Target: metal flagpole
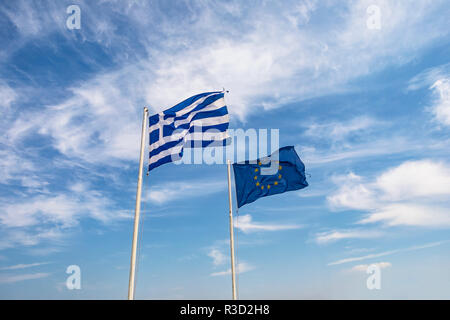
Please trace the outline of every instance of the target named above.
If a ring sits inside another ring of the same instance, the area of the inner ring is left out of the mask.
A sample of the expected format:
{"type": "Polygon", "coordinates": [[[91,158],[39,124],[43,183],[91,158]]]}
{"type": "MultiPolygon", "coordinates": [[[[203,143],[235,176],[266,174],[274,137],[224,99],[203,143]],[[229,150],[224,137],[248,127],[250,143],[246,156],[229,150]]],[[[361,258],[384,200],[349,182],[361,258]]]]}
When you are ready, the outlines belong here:
{"type": "Polygon", "coordinates": [[[231,259],[231,263],[232,285],[232,296],[233,300],[236,300],[236,288],[235,269],[234,248],[234,236],[233,225],[232,204],[231,183],[231,161],[229,160],[227,161],[228,177],[228,184],[229,206],[229,211],[230,233],[230,239],[231,259]]]}
{"type": "Polygon", "coordinates": [[[133,236],[132,245],[131,261],[130,270],[129,280],[128,295],[128,300],[134,300],[135,277],[136,259],[136,254],[138,234],[141,201],[142,183],[143,166],[145,146],[145,138],[148,114],[148,109],[149,108],[145,107],[143,117],[141,139],[140,153],[139,168],[139,172],[137,190],[135,209],[135,215],[133,236]]]}

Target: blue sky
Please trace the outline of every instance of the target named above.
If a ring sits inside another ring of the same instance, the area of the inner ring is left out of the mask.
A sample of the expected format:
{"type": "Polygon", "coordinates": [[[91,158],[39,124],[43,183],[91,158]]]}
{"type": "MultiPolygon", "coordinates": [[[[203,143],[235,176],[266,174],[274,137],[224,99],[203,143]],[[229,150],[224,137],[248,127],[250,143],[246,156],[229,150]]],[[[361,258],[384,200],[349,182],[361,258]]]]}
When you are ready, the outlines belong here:
{"type": "MultiPolygon", "coordinates": [[[[142,108],[149,105],[151,113],[159,112],[196,93],[225,89],[231,128],[280,129],[280,145],[294,145],[307,168],[309,188],[261,199],[240,209],[238,230],[239,296],[244,299],[367,299],[450,298],[450,40],[448,22],[450,11],[447,1],[303,1],[3,1],[0,5],[0,130],[0,299],[125,299],[127,293],[142,108]],[[68,290],[65,285],[69,264],[81,267],[81,290],[68,290]],[[381,270],[381,290],[367,290],[367,265],[377,264],[381,270]],[[66,28],[67,6],[77,4],[81,10],[81,30],[66,28]],[[374,18],[370,6],[378,8],[380,24],[375,29],[369,22],[374,18]]],[[[144,180],[143,225],[136,293],[137,299],[230,299],[231,283],[229,273],[228,215],[226,165],[166,165],[153,170],[144,180]]]]}

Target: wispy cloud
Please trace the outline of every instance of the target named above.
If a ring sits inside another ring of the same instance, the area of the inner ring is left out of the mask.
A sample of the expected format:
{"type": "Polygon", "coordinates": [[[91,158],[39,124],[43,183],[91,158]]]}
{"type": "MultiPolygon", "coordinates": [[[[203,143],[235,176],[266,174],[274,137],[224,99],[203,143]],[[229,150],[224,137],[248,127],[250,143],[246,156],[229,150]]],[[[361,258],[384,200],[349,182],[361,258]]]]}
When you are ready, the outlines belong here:
{"type": "MultiPolygon", "coordinates": [[[[255,267],[245,262],[240,262],[236,267],[236,271],[235,269],[236,274],[240,274],[251,271],[255,269],[255,267]]],[[[231,268],[225,271],[215,272],[214,272],[209,275],[213,276],[221,276],[230,275],[231,273],[231,268]]]]}
{"type": "MultiPolygon", "coordinates": [[[[168,23],[156,14],[163,9],[157,4],[150,8],[146,3],[102,3],[98,5],[82,1],[83,15],[88,20],[80,32],[84,38],[102,43],[110,38],[111,46],[126,41],[127,37],[116,36],[109,12],[113,12],[122,16],[128,26],[133,27],[133,41],[145,50],[147,56],[122,65],[113,71],[99,74],[80,84],[74,84],[69,88],[70,96],[62,102],[45,106],[40,115],[30,119],[24,115],[19,117],[7,132],[14,140],[37,133],[49,137],[54,148],[68,157],[75,157],[91,162],[112,164],[117,160],[133,161],[138,148],[140,109],[136,107],[150,104],[156,111],[169,107],[191,94],[224,87],[231,90],[227,99],[230,112],[242,118],[253,109],[278,107],[286,103],[351,89],[347,83],[356,78],[384,68],[391,64],[403,64],[413,57],[413,52],[446,35],[446,20],[442,18],[430,20],[429,16],[445,5],[437,1],[430,4],[418,3],[414,14],[410,15],[409,4],[403,3],[380,2],[384,23],[382,33],[376,33],[366,27],[367,1],[340,3],[332,33],[316,32],[315,23],[310,17],[312,12],[322,13],[331,8],[327,5],[320,7],[311,1],[300,4],[296,2],[273,9],[271,4],[255,7],[244,2],[229,4],[194,2],[186,8],[186,15],[191,16],[190,23],[168,23]],[[176,37],[153,46],[147,30],[152,29],[148,24],[157,22],[165,28],[157,28],[165,39],[178,34],[188,38],[179,41],[176,37]],[[224,13],[239,16],[246,15],[245,24],[226,23],[224,13]],[[29,126],[18,135],[17,126],[25,121],[29,126]],[[143,12],[149,12],[155,20],[142,18],[143,12]],[[273,21],[270,25],[260,23],[260,21],[273,21]],[[363,67],[353,68],[355,64],[363,67]]],[[[50,5],[45,11],[21,1],[18,10],[6,10],[9,18],[22,34],[31,37],[48,36],[48,30],[69,34],[64,28],[64,16],[60,15],[61,5],[50,5]]],[[[335,128],[334,133],[338,136],[350,130],[357,130],[357,123],[347,127],[335,128]]],[[[134,51],[126,48],[129,55],[134,51]]]]}
{"type": "MultiPolygon", "coordinates": [[[[14,101],[16,100],[17,96],[16,92],[10,87],[8,85],[4,84],[0,81],[0,109],[5,108],[9,108],[14,101]]],[[[3,114],[4,110],[2,110],[3,114]]]]}
{"type": "Polygon", "coordinates": [[[344,122],[338,122],[334,121],[325,123],[318,123],[314,122],[309,124],[307,126],[304,134],[311,137],[315,139],[325,139],[335,141],[341,140],[348,137],[352,135],[356,135],[362,132],[367,131],[376,127],[380,127],[383,122],[367,116],[360,116],[349,120],[344,122]]]}
{"type": "MultiPolygon", "coordinates": [[[[208,252],[208,256],[213,259],[213,264],[215,268],[222,266],[230,263],[230,257],[225,255],[221,249],[217,246],[213,246],[208,252]]],[[[241,261],[235,265],[235,272],[238,274],[247,272],[256,268],[254,266],[244,261],[241,261]]],[[[231,267],[224,271],[213,272],[209,275],[214,276],[222,276],[231,274],[231,267]]],[[[219,241],[220,246],[226,244],[226,241],[219,241]]]]}
{"type": "Polygon", "coordinates": [[[175,201],[187,198],[193,198],[205,196],[225,190],[226,186],[226,182],[215,182],[198,180],[192,181],[183,181],[167,183],[163,185],[152,186],[146,195],[145,200],[158,204],[163,204],[171,201],[175,201]]]}
{"type": "Polygon", "coordinates": [[[18,153],[12,150],[4,148],[6,149],[0,150],[0,183],[6,184],[18,181],[20,185],[27,187],[31,187],[42,186],[47,182],[38,180],[35,174],[37,170],[35,166],[31,161],[27,159],[23,159],[18,153]]]}
{"type": "Polygon", "coordinates": [[[449,209],[433,205],[402,204],[392,204],[379,209],[370,214],[358,223],[363,224],[381,222],[388,226],[396,226],[400,225],[439,228],[448,228],[450,225],[450,218],[449,209]]]}
{"type": "MultiPolygon", "coordinates": [[[[360,264],[362,265],[357,265],[351,268],[351,271],[362,272],[366,272],[369,266],[368,264],[360,264]]],[[[379,267],[381,269],[392,267],[392,264],[389,262],[377,262],[370,265],[375,265],[379,267]]]]}
{"type": "Polygon", "coordinates": [[[302,225],[292,224],[280,224],[270,223],[252,222],[252,218],[250,214],[239,216],[239,218],[234,220],[234,226],[242,231],[242,232],[247,233],[263,231],[273,231],[290,230],[302,228],[302,225]]]}
{"type": "Polygon", "coordinates": [[[370,254],[364,256],[354,257],[347,258],[335,261],[328,264],[329,266],[334,265],[339,265],[341,264],[364,260],[377,258],[391,255],[403,252],[413,251],[428,248],[439,246],[441,245],[450,242],[447,240],[445,241],[435,242],[431,243],[427,243],[423,245],[412,246],[407,248],[401,249],[397,249],[378,253],[370,254]]]}
{"type": "Polygon", "coordinates": [[[46,246],[34,247],[29,247],[26,251],[29,255],[34,256],[46,256],[59,252],[63,251],[65,248],[58,243],[58,241],[55,242],[57,243],[50,243],[46,246]]]}
{"type": "Polygon", "coordinates": [[[101,193],[90,190],[90,192],[85,192],[78,194],[69,192],[55,195],[48,195],[36,196],[22,203],[12,203],[2,206],[2,212],[0,212],[0,222],[3,226],[12,227],[27,227],[41,224],[50,223],[63,228],[72,227],[78,224],[80,218],[84,216],[88,216],[100,221],[105,222],[120,218],[128,218],[128,216],[123,216],[114,212],[108,212],[107,208],[112,206],[111,201],[102,197],[101,193]]]}
{"type": "Polygon", "coordinates": [[[39,263],[23,264],[19,264],[11,266],[3,267],[0,268],[1,271],[10,270],[15,270],[28,268],[40,266],[49,264],[51,262],[37,262],[39,263]]]}
{"type": "Polygon", "coordinates": [[[377,238],[383,236],[384,234],[383,232],[374,230],[364,230],[356,229],[354,230],[332,230],[330,231],[317,233],[315,236],[315,241],[319,244],[325,244],[338,241],[346,239],[364,239],[377,238]]]}
{"type": "Polygon", "coordinates": [[[224,264],[227,260],[227,258],[221,251],[216,248],[212,248],[208,254],[208,256],[212,258],[213,260],[213,264],[216,266],[224,264]]]}
{"type": "Polygon", "coordinates": [[[340,144],[332,146],[323,150],[307,146],[296,146],[305,161],[308,165],[316,167],[331,164],[329,163],[341,162],[347,160],[363,160],[377,157],[385,155],[397,154],[401,154],[407,151],[411,151],[433,147],[431,146],[427,146],[423,147],[415,142],[406,137],[398,136],[387,138],[382,137],[374,140],[372,135],[370,140],[363,143],[351,143],[347,141],[345,144],[340,144]]]}
{"type": "Polygon", "coordinates": [[[50,276],[50,273],[32,273],[32,274],[12,275],[0,275],[0,284],[14,283],[29,280],[44,278],[50,276]]]}
{"type": "Polygon", "coordinates": [[[429,89],[433,89],[436,97],[434,101],[434,105],[432,107],[432,111],[437,121],[445,125],[450,126],[450,72],[449,77],[440,79],[433,84],[429,89]]]}
{"type": "Polygon", "coordinates": [[[59,244],[70,235],[74,227],[78,226],[81,219],[88,217],[107,224],[123,219],[129,219],[129,215],[121,210],[114,210],[114,202],[105,197],[101,192],[94,190],[87,185],[75,183],[69,190],[61,191],[50,194],[39,194],[23,198],[12,198],[0,203],[0,228],[2,232],[0,238],[0,250],[18,246],[34,246],[43,242],[52,240],[52,245],[59,244]]]}
{"type": "Polygon", "coordinates": [[[450,63],[446,63],[441,65],[429,68],[426,69],[415,76],[408,82],[407,90],[410,91],[416,90],[424,88],[429,88],[439,80],[443,78],[447,78],[450,74],[450,63]]]}
{"type": "Polygon", "coordinates": [[[409,81],[408,90],[417,90],[425,87],[432,91],[432,98],[429,109],[434,116],[438,123],[448,126],[450,123],[450,62],[445,64],[441,65],[424,70],[409,81]]]}
{"type": "Polygon", "coordinates": [[[2,234],[0,238],[0,250],[22,246],[35,246],[43,242],[51,241],[53,245],[58,244],[58,246],[61,242],[69,233],[68,231],[64,232],[58,227],[44,227],[40,226],[32,229],[24,228],[7,228],[3,228],[2,234]]]}
{"type": "Polygon", "coordinates": [[[25,121],[20,117],[13,123],[7,131],[10,140],[19,144],[23,138],[33,134],[38,134],[50,137],[54,148],[64,155],[70,157],[76,157],[90,163],[108,162],[112,165],[119,160],[134,160],[139,148],[139,135],[140,111],[133,106],[141,104],[131,98],[139,99],[139,95],[135,93],[125,93],[127,85],[131,91],[139,90],[135,85],[123,83],[121,89],[115,88],[114,84],[118,78],[127,78],[124,74],[133,73],[132,70],[128,69],[102,76],[76,88],[72,88],[72,97],[59,104],[47,106],[39,115],[25,121]]]}
{"type": "Polygon", "coordinates": [[[401,54],[410,47],[405,39],[414,37],[414,44],[421,46],[442,36],[442,31],[437,28],[429,28],[426,37],[421,28],[426,22],[425,17],[435,9],[423,5],[421,13],[412,15],[405,13],[410,12],[406,3],[393,3],[385,1],[378,3],[383,15],[384,24],[382,32],[378,33],[366,28],[366,9],[371,4],[366,1],[340,3],[338,23],[332,26],[335,31],[331,34],[310,32],[314,29],[314,20],[309,19],[311,11],[320,14],[324,7],[317,8],[312,5],[297,10],[291,3],[287,9],[272,15],[269,4],[247,12],[247,6],[241,5],[247,14],[247,24],[252,28],[247,32],[241,32],[232,39],[222,35],[219,41],[208,41],[178,55],[168,54],[159,55],[157,78],[148,86],[149,98],[156,105],[161,105],[171,95],[185,92],[194,92],[211,84],[216,87],[225,86],[231,90],[230,103],[236,107],[232,111],[242,117],[261,103],[265,108],[272,108],[287,102],[309,98],[320,94],[348,90],[345,84],[349,80],[384,67],[390,63],[401,64],[408,61],[408,56],[401,54]],[[294,21],[302,21],[312,28],[300,26],[294,21]],[[303,79],[299,87],[292,79],[303,79]],[[179,79],[189,79],[189,82],[180,85],[179,79]],[[261,24],[261,20],[272,21],[271,25],[261,24]],[[364,68],[351,68],[356,64],[364,68]],[[205,65],[209,66],[207,70],[201,68],[205,65]],[[408,24],[407,28],[399,27],[408,24]],[[216,74],[222,75],[219,79],[216,74]]]}

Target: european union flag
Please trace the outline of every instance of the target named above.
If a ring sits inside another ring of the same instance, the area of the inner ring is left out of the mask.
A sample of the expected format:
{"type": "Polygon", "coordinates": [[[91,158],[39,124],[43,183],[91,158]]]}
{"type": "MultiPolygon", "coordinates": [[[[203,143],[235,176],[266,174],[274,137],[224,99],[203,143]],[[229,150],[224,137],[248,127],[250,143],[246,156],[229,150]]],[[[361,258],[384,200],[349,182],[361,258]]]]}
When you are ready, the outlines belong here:
{"type": "Polygon", "coordinates": [[[253,202],[259,198],[289,191],[302,189],[308,186],[305,175],[305,166],[297,154],[293,146],[286,146],[275,152],[270,156],[250,162],[237,163],[233,164],[238,205],[238,209],[245,204],[253,202]]]}

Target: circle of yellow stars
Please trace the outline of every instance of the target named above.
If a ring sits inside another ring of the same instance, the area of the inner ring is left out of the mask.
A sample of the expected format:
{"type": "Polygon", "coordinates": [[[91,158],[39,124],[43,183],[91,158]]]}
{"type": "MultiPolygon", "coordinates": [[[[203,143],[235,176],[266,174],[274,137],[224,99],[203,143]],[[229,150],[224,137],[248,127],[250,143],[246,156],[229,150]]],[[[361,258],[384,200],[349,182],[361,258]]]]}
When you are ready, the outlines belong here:
{"type": "MultiPolygon", "coordinates": [[[[256,187],[260,187],[262,191],[263,190],[265,189],[265,186],[260,184],[260,182],[258,181],[256,181],[256,187]]],[[[260,170],[259,168],[255,168],[255,174],[261,171],[260,170]]],[[[282,177],[282,174],[278,173],[278,177],[279,181],[282,177]]],[[[280,171],[282,170],[282,166],[280,165],[279,164],[278,171],[280,171]]],[[[271,188],[271,184],[269,184],[266,186],[268,190],[269,189],[271,188]]],[[[276,187],[278,185],[278,181],[276,181],[273,183],[276,187]]],[[[254,180],[257,180],[258,178],[258,176],[256,175],[254,176],[254,180]]],[[[260,162],[258,162],[258,165],[260,166],[263,164],[260,162]]]]}

